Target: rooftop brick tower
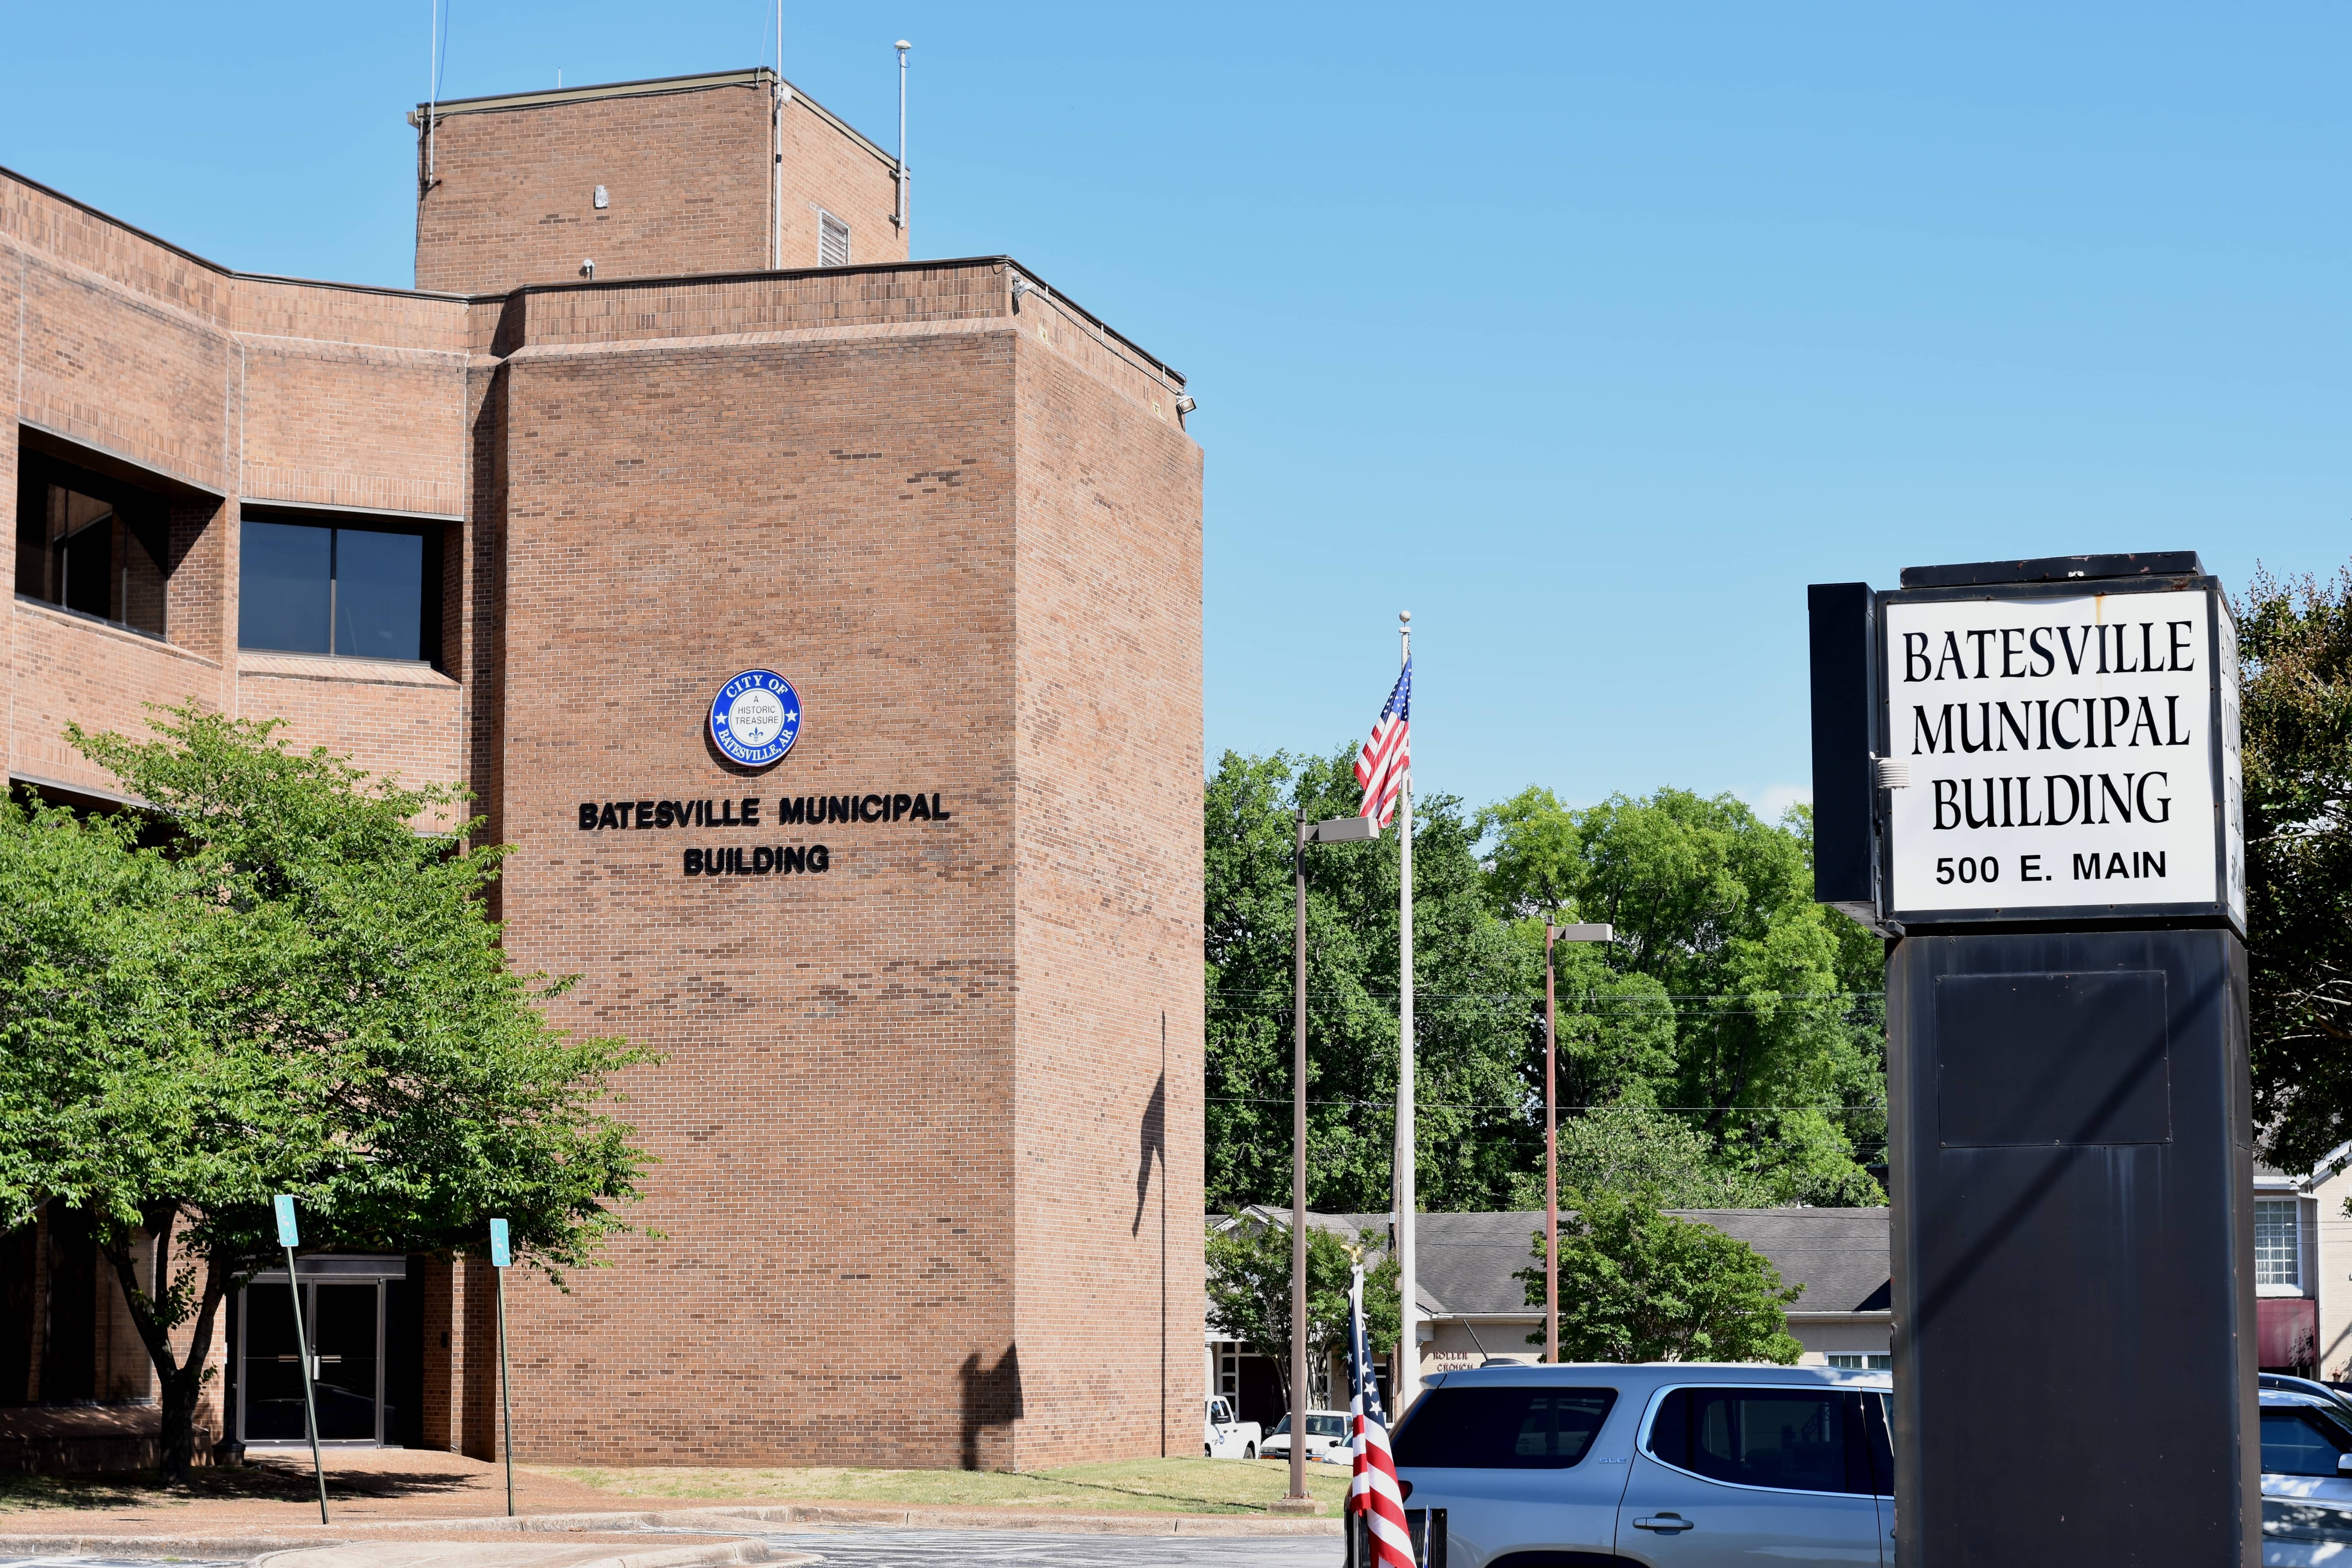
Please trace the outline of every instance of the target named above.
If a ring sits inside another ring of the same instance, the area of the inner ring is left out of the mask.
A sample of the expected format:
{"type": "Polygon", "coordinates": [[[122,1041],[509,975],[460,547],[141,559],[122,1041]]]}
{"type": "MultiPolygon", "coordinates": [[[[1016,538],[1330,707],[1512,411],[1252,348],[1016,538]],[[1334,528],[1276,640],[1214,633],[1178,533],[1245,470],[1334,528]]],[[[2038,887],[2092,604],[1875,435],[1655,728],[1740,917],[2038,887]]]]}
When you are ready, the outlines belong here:
{"type": "Polygon", "coordinates": [[[908,258],[907,235],[897,221],[897,163],[892,156],[767,68],[420,104],[408,118],[418,130],[417,288],[478,294],[593,275],[608,278],[719,274],[908,258]]]}

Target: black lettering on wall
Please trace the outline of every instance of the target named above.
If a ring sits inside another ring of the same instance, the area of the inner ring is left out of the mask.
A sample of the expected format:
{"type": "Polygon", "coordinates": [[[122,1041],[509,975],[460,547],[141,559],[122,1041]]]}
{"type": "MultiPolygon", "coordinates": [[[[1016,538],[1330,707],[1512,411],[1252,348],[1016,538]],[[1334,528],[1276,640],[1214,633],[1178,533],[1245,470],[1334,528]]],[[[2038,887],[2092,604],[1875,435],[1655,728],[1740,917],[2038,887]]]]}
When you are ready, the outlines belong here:
{"type": "Polygon", "coordinates": [[[593,830],[597,827],[598,813],[596,803],[581,803],[578,811],[578,827],[582,830],[593,830]]]}

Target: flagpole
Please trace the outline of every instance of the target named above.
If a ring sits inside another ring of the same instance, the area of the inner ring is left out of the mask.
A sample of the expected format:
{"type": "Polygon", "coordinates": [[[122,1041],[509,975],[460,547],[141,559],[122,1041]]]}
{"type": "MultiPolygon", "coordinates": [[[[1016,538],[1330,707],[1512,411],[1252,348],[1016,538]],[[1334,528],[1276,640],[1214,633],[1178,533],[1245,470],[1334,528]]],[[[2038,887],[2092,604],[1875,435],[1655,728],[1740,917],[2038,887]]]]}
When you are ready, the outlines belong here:
{"type": "MultiPolygon", "coordinates": [[[[1399,796],[1400,891],[1400,1065],[1393,1163],[1393,1179],[1401,1306],[1398,1373],[1393,1415],[1400,1421],[1418,1395],[1419,1377],[1415,1233],[1416,1188],[1415,1178],[1413,900],[1412,871],[1413,808],[1411,784],[1410,730],[1406,763],[1399,796]]],[[[1410,611],[1400,613],[1401,666],[1411,668],[1410,611]]]]}

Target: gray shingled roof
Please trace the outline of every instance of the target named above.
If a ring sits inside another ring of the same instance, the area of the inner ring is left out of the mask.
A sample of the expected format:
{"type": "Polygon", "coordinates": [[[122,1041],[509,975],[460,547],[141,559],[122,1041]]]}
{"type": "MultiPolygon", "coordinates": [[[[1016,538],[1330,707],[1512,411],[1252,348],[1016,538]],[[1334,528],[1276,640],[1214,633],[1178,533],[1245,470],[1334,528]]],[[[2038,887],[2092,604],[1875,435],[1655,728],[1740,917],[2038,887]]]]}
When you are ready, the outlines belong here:
{"type": "MultiPolygon", "coordinates": [[[[1771,1262],[1786,1284],[1805,1286],[1792,1311],[1876,1310],[1889,1306],[1890,1212],[1885,1208],[1796,1208],[1672,1211],[1679,1217],[1711,1226],[1748,1244],[1771,1262]]],[[[1512,1276],[1533,1261],[1530,1243],[1544,1223],[1540,1212],[1423,1213],[1415,1216],[1419,1296],[1424,1310],[1445,1315],[1528,1311],[1522,1285],[1512,1276]]],[[[1333,1216],[1349,1226],[1384,1234],[1390,1219],[1386,1213],[1333,1216]]]]}

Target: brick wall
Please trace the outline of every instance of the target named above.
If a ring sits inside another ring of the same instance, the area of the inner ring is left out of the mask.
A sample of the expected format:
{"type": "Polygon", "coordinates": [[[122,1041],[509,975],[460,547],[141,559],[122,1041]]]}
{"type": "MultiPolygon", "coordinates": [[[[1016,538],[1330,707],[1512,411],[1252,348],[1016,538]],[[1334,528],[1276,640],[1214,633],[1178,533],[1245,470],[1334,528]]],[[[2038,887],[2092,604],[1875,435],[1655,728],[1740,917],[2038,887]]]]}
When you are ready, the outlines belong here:
{"type": "Polygon", "coordinates": [[[589,258],[600,278],[664,277],[817,266],[817,206],[850,222],[854,260],[903,259],[907,248],[891,223],[892,163],[815,103],[795,93],[777,123],[771,71],[463,101],[440,110],[434,159],[435,181],[418,200],[416,280],[419,289],[484,294],[528,284],[578,281],[589,258]],[[593,204],[599,184],[608,195],[605,209],[593,204]],[[782,263],[772,252],[781,233],[782,263]]]}
{"type": "MultiPolygon", "coordinates": [[[[531,1459],[983,1465],[1191,1451],[1200,1388],[1200,458],[1173,410],[1181,383],[1102,324],[1044,295],[1014,310],[1003,261],[877,265],[891,199],[887,162],[798,99],[786,115],[785,259],[816,244],[809,192],[839,181],[857,265],[753,276],[566,284],[474,300],[238,278],[0,174],[0,310],[23,313],[20,414],[173,480],[170,644],[17,603],[5,627],[11,770],[103,787],[57,739],[64,721],[135,728],[142,699],[187,699],[289,721],[289,733],[416,782],[470,779],[496,838],[518,846],[493,900],[520,967],[584,975],[554,1021],[654,1046],[667,1060],[630,1074],[626,1110],[656,1156],[634,1236],[559,1293],[520,1271],[511,1282],[519,1450],[531,1459]],[[238,497],[448,516],[440,670],[237,650],[238,497]],[[754,666],[794,679],[808,715],[795,750],[770,770],[738,770],[709,748],[702,718],[719,682],[754,666]],[[580,831],[580,801],[761,799],[762,827],[580,831]],[[780,826],[782,798],[936,795],[946,818],[780,826]],[[688,879],[684,850],[826,844],[826,872],[688,879]]],[[[592,223],[560,203],[608,184],[605,256],[644,255],[646,272],[765,266],[767,99],[733,88],[452,117],[441,126],[442,186],[420,220],[420,271],[465,289],[565,260],[592,223]],[[670,189],[566,162],[565,137],[658,163],[670,189]]],[[[424,1269],[427,1442],[496,1453],[492,1277],[476,1259],[424,1269]]],[[[0,482],[13,483],[17,426],[0,423],[0,482]]]]}
{"type": "Polygon", "coordinates": [[[1066,332],[1056,347],[1033,330],[1019,336],[1015,445],[1018,471],[1018,966],[1024,997],[1015,1069],[1024,1084],[1055,1088],[1020,1097],[1018,1219],[1024,1243],[1018,1300],[1024,1378],[1037,1415],[1019,1428],[1022,1468],[1139,1451],[1190,1455],[1198,1440],[1202,1287],[1202,1028],[1200,655],[1202,600],[1200,450],[1176,428],[1165,390],[1107,384],[1070,348],[1106,353],[1102,342],[1066,332]]]}

